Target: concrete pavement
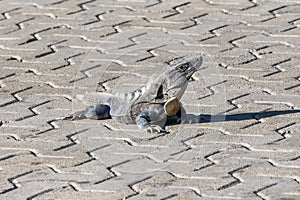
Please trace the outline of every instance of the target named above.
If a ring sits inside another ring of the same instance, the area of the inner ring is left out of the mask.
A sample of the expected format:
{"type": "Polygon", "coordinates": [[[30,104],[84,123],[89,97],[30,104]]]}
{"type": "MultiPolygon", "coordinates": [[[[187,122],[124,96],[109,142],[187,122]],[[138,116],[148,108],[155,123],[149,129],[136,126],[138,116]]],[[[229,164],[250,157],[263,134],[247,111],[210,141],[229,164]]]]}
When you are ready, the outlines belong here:
{"type": "Polygon", "coordinates": [[[40,1],[1,0],[0,5],[0,172],[0,199],[18,200],[25,199],[219,199],[300,199],[300,69],[299,0],[204,0],[200,1],[128,0],[56,0],[40,1]],[[204,68],[195,74],[195,81],[190,83],[182,102],[188,113],[199,114],[207,120],[201,123],[167,126],[168,134],[146,134],[133,125],[120,124],[112,120],[99,121],[91,120],[70,122],[55,120],[73,111],[82,109],[86,106],[78,96],[94,91],[117,92],[129,91],[143,85],[166,66],[166,62],[176,57],[199,53],[204,54],[204,68]]]}

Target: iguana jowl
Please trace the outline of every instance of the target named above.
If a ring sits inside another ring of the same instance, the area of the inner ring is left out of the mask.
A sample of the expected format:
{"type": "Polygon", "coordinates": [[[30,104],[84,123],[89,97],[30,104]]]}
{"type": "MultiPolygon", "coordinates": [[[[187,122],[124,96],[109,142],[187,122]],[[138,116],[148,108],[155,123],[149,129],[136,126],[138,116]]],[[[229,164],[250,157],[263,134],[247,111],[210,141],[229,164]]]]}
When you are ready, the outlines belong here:
{"type": "Polygon", "coordinates": [[[168,117],[171,116],[176,115],[180,116],[182,110],[180,102],[179,102],[186,88],[191,77],[200,67],[202,63],[202,57],[199,55],[195,56],[188,56],[177,59],[171,62],[164,72],[157,77],[154,81],[150,81],[147,85],[129,93],[115,95],[106,93],[96,93],[94,97],[97,105],[89,106],[84,110],[76,112],[65,117],[63,119],[75,120],[80,119],[107,119],[112,118],[120,122],[129,124],[130,123],[136,123],[139,128],[151,133],[164,131],[164,127],[168,117]]]}

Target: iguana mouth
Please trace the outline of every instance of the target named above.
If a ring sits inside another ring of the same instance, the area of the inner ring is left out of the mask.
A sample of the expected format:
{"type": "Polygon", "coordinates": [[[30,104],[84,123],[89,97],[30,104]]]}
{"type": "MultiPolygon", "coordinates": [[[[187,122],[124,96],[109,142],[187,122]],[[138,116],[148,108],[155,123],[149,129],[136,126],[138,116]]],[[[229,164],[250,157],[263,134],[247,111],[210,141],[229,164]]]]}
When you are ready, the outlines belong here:
{"type": "Polygon", "coordinates": [[[188,71],[186,78],[187,76],[187,80],[190,80],[195,72],[198,70],[196,67],[193,67],[189,70],[188,71]]]}

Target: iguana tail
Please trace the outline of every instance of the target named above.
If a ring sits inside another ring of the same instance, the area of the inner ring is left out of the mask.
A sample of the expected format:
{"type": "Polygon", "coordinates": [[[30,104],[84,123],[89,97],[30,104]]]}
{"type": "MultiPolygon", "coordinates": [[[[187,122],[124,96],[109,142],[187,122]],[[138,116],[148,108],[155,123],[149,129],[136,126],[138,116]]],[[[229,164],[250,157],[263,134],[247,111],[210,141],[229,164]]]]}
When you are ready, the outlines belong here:
{"type": "Polygon", "coordinates": [[[118,101],[116,100],[119,98],[114,95],[109,93],[99,92],[93,92],[89,93],[84,94],[86,95],[79,96],[79,99],[85,103],[85,104],[90,105],[97,105],[101,104],[106,105],[112,105],[110,104],[114,101],[118,101]]]}
{"type": "Polygon", "coordinates": [[[102,92],[94,92],[86,93],[86,94],[82,96],[78,96],[79,99],[84,103],[88,105],[99,105],[97,104],[109,105],[109,106],[118,104],[127,103],[134,101],[144,94],[147,90],[147,88],[145,87],[141,87],[131,92],[125,93],[119,93],[113,94],[102,92]]]}

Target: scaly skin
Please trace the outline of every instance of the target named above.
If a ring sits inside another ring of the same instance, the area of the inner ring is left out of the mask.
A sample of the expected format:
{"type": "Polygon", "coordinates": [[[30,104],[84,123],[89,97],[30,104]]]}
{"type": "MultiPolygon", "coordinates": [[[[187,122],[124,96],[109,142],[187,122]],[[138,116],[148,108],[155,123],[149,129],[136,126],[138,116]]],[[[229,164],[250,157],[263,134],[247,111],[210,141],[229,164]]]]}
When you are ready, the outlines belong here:
{"type": "Polygon", "coordinates": [[[142,87],[130,93],[115,95],[104,93],[97,93],[95,94],[97,105],[88,107],[84,110],[73,113],[63,118],[63,120],[92,119],[105,119],[112,118],[123,123],[136,123],[139,128],[147,132],[165,132],[164,127],[168,117],[174,115],[178,115],[179,117],[184,110],[179,102],[186,89],[189,80],[195,71],[196,72],[202,64],[202,56],[186,56],[172,61],[163,73],[158,76],[155,80],[148,83],[147,86],[142,87]]]}

